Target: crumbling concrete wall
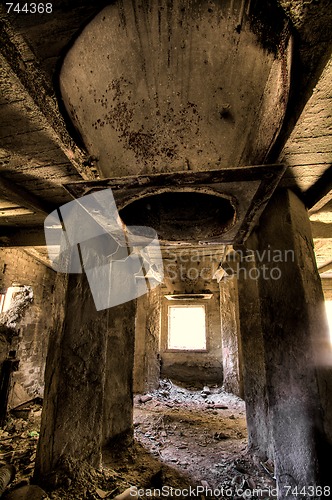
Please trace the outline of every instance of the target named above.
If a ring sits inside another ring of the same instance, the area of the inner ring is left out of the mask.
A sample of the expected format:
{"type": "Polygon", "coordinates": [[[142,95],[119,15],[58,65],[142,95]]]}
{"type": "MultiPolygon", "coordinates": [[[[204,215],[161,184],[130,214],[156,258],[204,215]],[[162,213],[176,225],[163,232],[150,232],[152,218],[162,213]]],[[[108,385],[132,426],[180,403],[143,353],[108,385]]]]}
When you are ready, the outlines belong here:
{"type": "MultiPolygon", "coordinates": [[[[272,441],[279,498],[284,498],[285,487],[290,481],[300,489],[309,484],[329,485],[331,475],[327,464],[331,451],[331,376],[332,354],[327,328],[322,289],[313,250],[313,244],[308,214],[303,204],[293,192],[279,190],[270,201],[250,242],[255,262],[251,261],[239,272],[243,286],[240,292],[240,319],[248,318],[249,310],[254,311],[255,323],[242,321],[242,339],[254,335],[258,341],[257,348],[249,350],[243,346],[244,365],[257,362],[263,368],[261,377],[252,382],[251,394],[256,389],[261,390],[264,377],[268,407],[267,423],[272,441]],[[249,290],[253,292],[250,299],[249,290]]],[[[251,413],[252,407],[247,405],[247,413],[251,413]]],[[[262,423],[256,419],[256,427],[262,423]]]]}
{"type": "Polygon", "coordinates": [[[160,293],[160,288],[156,288],[149,293],[137,299],[137,307],[135,327],[135,348],[133,389],[135,393],[144,393],[158,388],[160,375],[160,367],[159,344],[161,314],[160,293]]]}
{"type": "Polygon", "coordinates": [[[22,385],[29,395],[33,396],[38,395],[42,396],[44,388],[44,374],[48,342],[52,321],[52,309],[55,272],[45,266],[23,251],[18,249],[2,249],[0,251],[0,291],[5,291],[14,284],[32,288],[33,297],[29,297],[30,293],[26,293],[26,298],[16,309],[16,319],[11,319],[11,335],[2,334],[0,342],[0,361],[7,357],[9,350],[16,350],[19,361],[19,369],[14,375],[14,381],[22,385]]]}
{"type": "Polygon", "coordinates": [[[188,383],[216,383],[221,384],[223,379],[222,358],[222,349],[219,298],[219,286],[213,276],[221,257],[212,249],[203,254],[198,250],[192,249],[190,250],[170,251],[165,260],[165,275],[167,284],[161,291],[162,295],[173,294],[193,294],[212,293],[212,298],[207,300],[189,301],[169,301],[164,297],[162,301],[162,324],[160,349],[161,357],[161,377],[166,378],[171,378],[178,381],[188,383]],[[172,351],[167,348],[168,326],[167,318],[169,305],[174,305],[178,303],[191,305],[202,304],[206,306],[206,337],[207,350],[202,352],[188,351],[172,351]]]}

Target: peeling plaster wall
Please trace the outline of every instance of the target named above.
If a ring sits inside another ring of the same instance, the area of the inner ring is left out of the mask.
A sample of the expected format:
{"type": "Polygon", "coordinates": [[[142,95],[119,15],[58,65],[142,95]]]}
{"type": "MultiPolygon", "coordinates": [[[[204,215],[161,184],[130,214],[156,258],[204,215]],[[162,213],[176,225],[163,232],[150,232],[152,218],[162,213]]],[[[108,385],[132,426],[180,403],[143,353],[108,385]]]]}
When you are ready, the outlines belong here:
{"type": "Polygon", "coordinates": [[[216,281],[211,279],[218,265],[219,259],[218,255],[213,255],[213,249],[209,255],[201,256],[196,251],[189,253],[183,250],[179,253],[170,251],[165,262],[165,274],[168,285],[161,290],[162,295],[178,293],[200,293],[209,292],[213,294],[212,299],[196,301],[169,301],[164,297],[162,301],[161,344],[160,348],[161,358],[161,378],[171,378],[178,381],[188,383],[222,383],[223,378],[222,357],[222,347],[219,300],[219,287],[216,281]],[[207,352],[173,351],[167,350],[168,323],[167,318],[168,305],[184,304],[195,305],[197,304],[205,304],[206,308],[207,352]]]}
{"type": "Polygon", "coordinates": [[[16,249],[0,249],[0,289],[4,291],[15,283],[32,287],[33,293],[33,302],[27,305],[16,325],[14,335],[11,342],[0,340],[0,363],[8,355],[9,350],[17,350],[17,357],[20,361],[18,372],[14,372],[14,381],[22,385],[29,395],[33,396],[38,395],[42,396],[44,388],[44,374],[49,334],[52,324],[52,314],[53,292],[55,273],[23,251],[16,249]]]}

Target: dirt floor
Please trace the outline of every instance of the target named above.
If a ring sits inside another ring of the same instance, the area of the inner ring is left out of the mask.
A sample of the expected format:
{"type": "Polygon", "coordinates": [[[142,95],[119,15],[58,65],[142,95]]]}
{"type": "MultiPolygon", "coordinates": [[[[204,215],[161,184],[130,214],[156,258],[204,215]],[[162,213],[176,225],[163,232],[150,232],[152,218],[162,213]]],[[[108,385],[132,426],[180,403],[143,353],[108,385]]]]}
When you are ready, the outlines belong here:
{"type": "MultiPolygon", "coordinates": [[[[72,477],[54,491],[48,493],[48,498],[59,500],[114,498],[125,491],[128,499],[157,497],[238,499],[247,498],[268,500],[276,497],[272,462],[263,463],[248,454],[244,401],[235,396],[224,392],[220,387],[190,388],[181,387],[168,380],[163,380],[156,392],[134,397],[134,442],[121,439],[103,453],[103,467],[98,470],[86,468],[78,476],[73,465],[72,477]]],[[[41,407],[35,404],[31,408],[28,418],[24,419],[11,416],[5,428],[0,431],[1,452],[0,459],[14,464],[17,470],[16,478],[8,489],[8,493],[18,487],[32,482],[32,478],[40,421],[41,407]]]]}

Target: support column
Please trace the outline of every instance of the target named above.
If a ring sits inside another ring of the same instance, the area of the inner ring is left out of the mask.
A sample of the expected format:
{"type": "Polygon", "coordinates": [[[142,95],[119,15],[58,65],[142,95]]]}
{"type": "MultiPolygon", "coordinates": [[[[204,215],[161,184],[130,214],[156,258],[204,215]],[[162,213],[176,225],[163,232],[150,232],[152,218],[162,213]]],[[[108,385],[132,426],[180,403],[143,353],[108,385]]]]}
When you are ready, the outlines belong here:
{"type": "Polygon", "coordinates": [[[101,460],[102,447],[116,435],[132,430],[132,382],[135,316],[135,300],[97,312],[85,274],[58,275],[56,282],[55,318],[54,327],[50,337],[45,377],[45,393],[40,436],[36,459],[35,478],[40,484],[55,483],[70,473],[70,467],[75,463],[75,475],[79,470],[80,463],[85,462],[94,467],[99,467],[101,460]]]}
{"type": "MultiPolygon", "coordinates": [[[[255,275],[254,251],[247,252],[244,248],[238,250],[239,259],[237,272],[238,284],[240,331],[242,350],[242,367],[248,436],[248,450],[262,459],[273,458],[273,452],[266,387],[265,356],[263,333],[262,329],[259,294],[257,280],[253,279],[255,275]]],[[[247,241],[247,247],[253,247],[254,237],[247,241]]]]}
{"type": "Polygon", "coordinates": [[[121,435],[126,435],[131,438],[133,430],[133,375],[134,353],[136,300],[133,300],[117,306],[109,310],[109,318],[107,332],[107,343],[105,377],[105,384],[103,414],[103,446],[107,445],[114,437],[121,435]]]}
{"type": "MultiPolygon", "coordinates": [[[[286,498],[286,487],[291,486],[300,489],[309,485],[327,485],[330,481],[326,468],[330,446],[327,436],[327,426],[331,419],[329,412],[327,395],[323,393],[323,388],[330,384],[332,359],[321,284],[315,261],[309,218],[305,207],[295,194],[289,191],[279,191],[271,200],[261,219],[257,234],[257,254],[258,270],[257,279],[259,290],[261,324],[264,340],[266,381],[274,449],[277,483],[280,499],[286,498]]],[[[288,494],[287,498],[299,498],[295,493],[288,494]]]]}
{"type": "Polygon", "coordinates": [[[159,387],[160,371],[159,346],[161,315],[161,306],[160,287],[152,290],[147,294],[138,298],[137,301],[136,326],[135,331],[135,349],[134,372],[134,393],[142,393],[155,390],[159,387]]]}
{"type": "Polygon", "coordinates": [[[220,282],[220,309],[222,336],[223,377],[223,387],[225,391],[232,393],[243,398],[243,388],[241,358],[241,343],[239,337],[238,296],[236,278],[234,277],[220,282]]]}
{"type": "Polygon", "coordinates": [[[57,480],[53,475],[64,468],[63,475],[65,475],[67,464],[71,462],[79,463],[86,461],[92,466],[99,466],[101,458],[101,447],[103,402],[107,345],[107,328],[110,310],[96,311],[88,283],[85,274],[77,275],[57,275],[55,295],[55,320],[49,343],[49,347],[46,365],[44,403],[42,415],[41,428],[36,460],[35,476],[39,483],[53,482],[57,480]]]}

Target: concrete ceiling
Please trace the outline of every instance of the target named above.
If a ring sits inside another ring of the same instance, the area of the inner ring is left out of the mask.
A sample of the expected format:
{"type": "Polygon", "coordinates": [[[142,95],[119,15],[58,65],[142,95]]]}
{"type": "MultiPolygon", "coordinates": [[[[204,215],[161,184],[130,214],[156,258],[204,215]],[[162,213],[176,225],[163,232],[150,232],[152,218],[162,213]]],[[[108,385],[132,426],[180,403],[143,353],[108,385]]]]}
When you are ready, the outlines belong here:
{"type": "MultiPolygon", "coordinates": [[[[140,109],[131,124],[133,132],[142,125],[146,110],[154,119],[148,123],[154,134],[161,130],[162,143],[152,161],[138,163],[135,148],[120,155],[119,130],[113,131],[114,163],[129,168],[131,158],[136,159],[136,174],[149,170],[172,170],[172,153],[176,170],[233,167],[238,164],[283,161],[289,166],[281,184],[298,191],[312,211],[313,232],[319,263],[322,267],[331,261],[332,220],[331,215],[331,62],[331,3],[327,0],[318,3],[293,1],[265,2],[265,11],[258,2],[237,1],[183,2],[194,6],[186,22],[186,36],[180,31],[178,14],[167,17],[167,8],[161,12],[161,64],[167,64],[168,54],[173,65],[166,80],[162,80],[162,72],[148,59],[156,57],[159,45],[155,39],[150,52],[148,40],[142,38],[140,48],[135,43],[138,29],[142,30],[142,23],[150,14],[158,19],[153,2],[130,29],[128,40],[124,38],[125,30],[114,25],[121,35],[121,47],[128,52],[131,44],[135,56],[109,69],[137,77],[144,61],[150,78],[158,76],[163,84],[161,113],[165,115],[172,105],[167,102],[167,92],[179,91],[181,81],[180,48],[184,53],[184,82],[193,83],[193,90],[183,99],[176,96],[171,121],[157,121],[155,104],[147,103],[148,85],[130,87],[135,99],[145,99],[144,109],[140,109]],[[183,120],[183,147],[179,155],[175,150],[178,132],[174,125],[183,104],[190,99],[196,102],[200,117],[198,143],[192,142],[189,116],[183,120]],[[273,46],[287,27],[287,18],[292,35],[292,61],[288,51],[276,53],[273,46]],[[290,84],[289,97],[287,85],[279,95],[273,85],[278,85],[281,72],[286,69],[290,84]],[[233,43],[238,58],[226,57],[233,43]],[[204,76],[204,67],[208,78],[206,86],[197,86],[204,76]],[[194,48],[197,55],[190,60],[188,47],[194,48]],[[261,141],[264,129],[268,130],[263,148],[261,141]],[[255,66],[259,66],[260,81],[256,81],[255,66]],[[174,19],[177,27],[170,32],[168,27],[174,19]],[[238,93],[245,95],[243,109],[238,93]],[[227,65],[227,75],[222,74],[222,64],[227,65]],[[275,12],[280,16],[280,4],[285,13],[277,19],[275,12]],[[260,115],[265,98],[265,116],[260,115]],[[194,64],[190,79],[189,62],[194,64]],[[245,129],[246,115],[251,125],[245,129]],[[266,128],[270,117],[273,128],[266,128]],[[217,129],[222,147],[219,151],[217,129]],[[220,60],[217,51],[217,42],[220,46],[220,60]],[[244,76],[243,80],[235,78],[237,74],[244,76]],[[186,45],[188,33],[192,41],[186,45]],[[288,98],[287,108],[282,106],[288,98]]],[[[76,128],[68,118],[59,91],[58,75],[64,57],[83,41],[76,37],[88,25],[82,36],[91,36],[94,23],[88,24],[109,2],[60,1],[55,4],[52,15],[7,14],[3,6],[0,11],[1,35],[0,114],[0,174],[0,242],[5,245],[19,245],[43,260],[45,252],[41,228],[45,215],[61,204],[72,199],[62,185],[81,180],[98,179],[99,175],[114,175],[109,166],[110,152],[98,166],[104,152],[105,137],[101,135],[97,152],[93,127],[84,128],[83,116],[77,116],[76,128]]],[[[113,2],[106,12],[125,6],[124,18],[134,24],[128,5],[138,6],[138,2],[113,2]]],[[[81,83],[75,97],[85,99],[84,89],[91,89],[91,79],[81,77],[81,83]]],[[[89,64],[94,44],[83,56],[84,64],[89,64]]],[[[104,55],[116,52],[116,42],[104,55]]],[[[102,85],[99,81],[96,89],[102,93],[102,85]]],[[[182,3],[174,2],[180,13],[182,3]]],[[[114,87],[111,91],[112,98],[117,98],[114,87]]],[[[156,25],[149,32],[155,34],[156,25]]],[[[103,107],[99,101],[98,113],[103,107]]]]}
{"type": "Polygon", "coordinates": [[[60,74],[60,87],[64,103],[74,125],[79,132],[90,154],[97,158],[98,169],[104,177],[171,172],[187,170],[196,171],[221,169],[262,163],[278,132],[285,114],[289,93],[292,42],[287,19],[280,9],[274,9],[276,32],[267,39],[270,28],[268,21],[258,32],[253,26],[258,10],[241,0],[187,2],[179,1],[165,3],[130,1],[117,2],[103,9],[79,36],[65,57],[60,74]]]}

